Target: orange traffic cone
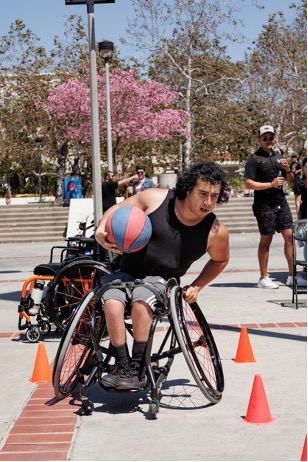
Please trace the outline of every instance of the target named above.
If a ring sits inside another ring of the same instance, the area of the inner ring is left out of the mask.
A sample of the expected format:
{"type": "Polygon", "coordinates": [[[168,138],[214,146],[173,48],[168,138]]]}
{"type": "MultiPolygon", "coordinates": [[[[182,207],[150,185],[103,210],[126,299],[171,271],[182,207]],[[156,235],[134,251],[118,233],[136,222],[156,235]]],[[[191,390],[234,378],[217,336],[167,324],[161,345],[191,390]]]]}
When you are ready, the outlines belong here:
{"type": "Polygon", "coordinates": [[[305,438],[303,447],[300,461],[307,461],[307,433],[305,438]]]}
{"type": "Polygon", "coordinates": [[[252,390],[246,415],[244,420],[249,423],[262,424],[269,423],[275,420],[271,415],[261,376],[262,375],[257,374],[255,376],[252,390]]]}
{"type": "Polygon", "coordinates": [[[40,343],[38,347],[35,364],[34,367],[32,376],[29,380],[34,383],[51,382],[52,378],[51,368],[50,367],[46,352],[45,347],[43,343],[40,343]]]}
{"type": "Polygon", "coordinates": [[[237,363],[252,362],[256,362],[252,349],[246,327],[242,327],[238,344],[238,346],[235,359],[233,360],[237,363]]]}

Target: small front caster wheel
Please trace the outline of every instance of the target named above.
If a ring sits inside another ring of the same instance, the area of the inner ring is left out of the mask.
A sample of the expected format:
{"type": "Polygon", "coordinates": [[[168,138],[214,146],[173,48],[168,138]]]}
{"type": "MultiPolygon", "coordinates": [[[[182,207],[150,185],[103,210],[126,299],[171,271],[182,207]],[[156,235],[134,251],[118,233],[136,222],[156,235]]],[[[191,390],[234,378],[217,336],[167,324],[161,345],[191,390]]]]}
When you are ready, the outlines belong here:
{"type": "Polygon", "coordinates": [[[29,342],[34,343],[38,342],[39,341],[41,337],[41,333],[39,328],[36,326],[32,326],[27,330],[26,335],[26,336],[29,342]]]}
{"type": "Polygon", "coordinates": [[[92,414],[92,413],[94,409],[94,405],[92,401],[88,400],[84,400],[82,403],[81,414],[84,415],[88,415],[92,414]]]}
{"type": "Polygon", "coordinates": [[[149,407],[148,416],[149,419],[157,419],[157,415],[159,411],[159,401],[157,400],[152,400],[150,403],[149,407]]]}
{"type": "Polygon", "coordinates": [[[45,336],[49,334],[51,330],[51,326],[49,322],[45,320],[40,320],[38,326],[40,331],[43,336],[45,336]]]}

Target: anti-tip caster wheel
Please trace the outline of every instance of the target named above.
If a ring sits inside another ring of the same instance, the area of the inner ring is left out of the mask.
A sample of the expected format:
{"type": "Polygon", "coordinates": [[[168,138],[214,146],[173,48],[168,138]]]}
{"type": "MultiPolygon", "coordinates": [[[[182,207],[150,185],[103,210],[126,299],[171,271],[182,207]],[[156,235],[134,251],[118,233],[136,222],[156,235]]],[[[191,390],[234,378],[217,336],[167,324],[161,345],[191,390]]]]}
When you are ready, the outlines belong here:
{"type": "Polygon", "coordinates": [[[148,414],[148,419],[157,419],[157,415],[159,411],[159,401],[157,400],[153,400],[150,402],[148,414]]]}
{"type": "Polygon", "coordinates": [[[26,336],[29,342],[34,343],[38,342],[39,341],[41,337],[41,333],[40,329],[36,326],[32,326],[27,330],[26,335],[26,336]]]}
{"type": "Polygon", "coordinates": [[[38,325],[39,329],[40,329],[41,335],[45,336],[49,334],[51,330],[51,325],[48,321],[44,320],[41,320],[38,325]]]}
{"type": "Polygon", "coordinates": [[[94,410],[94,406],[93,402],[87,399],[88,400],[83,400],[82,403],[81,411],[81,415],[88,415],[92,414],[93,410],[94,410]]]}

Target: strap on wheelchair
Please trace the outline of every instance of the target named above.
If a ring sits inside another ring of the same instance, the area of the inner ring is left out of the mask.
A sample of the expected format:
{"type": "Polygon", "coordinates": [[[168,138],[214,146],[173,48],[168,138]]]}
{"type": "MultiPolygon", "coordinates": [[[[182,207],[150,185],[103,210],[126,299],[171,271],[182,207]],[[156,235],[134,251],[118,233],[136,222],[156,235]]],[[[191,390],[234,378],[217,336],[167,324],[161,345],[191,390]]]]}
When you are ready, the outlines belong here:
{"type": "Polygon", "coordinates": [[[154,294],[158,301],[161,305],[165,305],[166,300],[165,291],[164,294],[163,294],[157,291],[157,289],[155,285],[149,282],[142,279],[137,279],[133,282],[135,286],[139,285],[143,285],[143,286],[148,288],[154,294]]]}
{"type": "Polygon", "coordinates": [[[141,285],[147,288],[154,294],[158,301],[161,305],[165,305],[166,299],[165,294],[161,294],[157,289],[154,284],[151,283],[142,279],[137,279],[131,282],[124,282],[119,279],[116,279],[112,281],[105,284],[102,289],[101,296],[108,290],[112,288],[116,288],[125,291],[130,298],[131,296],[131,292],[134,287],[141,285]]]}

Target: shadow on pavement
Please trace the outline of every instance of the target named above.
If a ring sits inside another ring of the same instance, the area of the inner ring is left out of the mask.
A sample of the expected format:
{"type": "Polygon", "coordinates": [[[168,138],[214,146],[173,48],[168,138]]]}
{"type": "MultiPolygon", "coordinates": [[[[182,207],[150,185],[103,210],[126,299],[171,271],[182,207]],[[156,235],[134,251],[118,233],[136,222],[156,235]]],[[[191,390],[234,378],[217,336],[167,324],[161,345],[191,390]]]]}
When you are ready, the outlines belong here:
{"type": "Polygon", "coordinates": [[[0,300],[10,301],[14,301],[18,302],[20,301],[21,291],[20,289],[20,291],[10,292],[0,294],[0,300]]]}
{"type": "Polygon", "coordinates": [[[2,270],[4,271],[0,271],[0,274],[12,274],[23,273],[23,271],[11,270],[2,270]]]}
{"type": "MultiPolygon", "coordinates": [[[[293,340],[305,342],[307,341],[307,337],[306,336],[283,333],[265,330],[261,329],[247,328],[249,335],[253,335],[283,339],[293,340]]],[[[240,327],[231,326],[211,325],[210,323],[210,328],[213,329],[219,329],[227,331],[236,332],[240,333],[241,329],[240,327]]]]}
{"type": "MultiPolygon", "coordinates": [[[[91,390],[88,398],[95,403],[95,407],[94,412],[113,414],[122,414],[140,412],[146,416],[148,409],[144,410],[141,406],[148,405],[150,401],[149,399],[150,387],[148,390],[139,392],[126,391],[105,391],[96,383],[91,390]]],[[[207,400],[199,389],[198,386],[186,379],[172,379],[165,382],[162,388],[159,396],[160,402],[160,407],[167,409],[184,410],[203,409],[213,405],[207,401],[207,400]]]]}
{"type": "Polygon", "coordinates": [[[247,283],[243,282],[237,283],[231,282],[233,283],[225,283],[209,284],[209,287],[224,287],[229,288],[227,287],[242,288],[246,289],[251,288],[257,288],[257,282],[255,283],[247,283]]]}

